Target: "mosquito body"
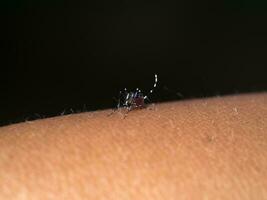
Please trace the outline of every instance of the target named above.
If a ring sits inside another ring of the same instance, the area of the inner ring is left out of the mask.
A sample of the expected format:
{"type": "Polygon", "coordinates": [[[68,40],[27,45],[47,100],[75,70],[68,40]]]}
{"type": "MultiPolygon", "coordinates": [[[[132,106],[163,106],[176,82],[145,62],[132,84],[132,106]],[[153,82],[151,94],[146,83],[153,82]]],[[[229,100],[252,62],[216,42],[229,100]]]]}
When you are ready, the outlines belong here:
{"type": "Polygon", "coordinates": [[[153,93],[154,89],[157,87],[158,77],[156,73],[154,76],[155,78],[153,87],[150,91],[148,95],[144,95],[140,89],[138,88],[133,92],[128,92],[126,88],[125,88],[123,92],[120,91],[119,98],[117,106],[118,109],[124,107],[122,108],[127,108],[127,110],[131,111],[131,110],[144,108],[146,106],[145,101],[146,100],[147,100],[149,95],[153,93]]]}

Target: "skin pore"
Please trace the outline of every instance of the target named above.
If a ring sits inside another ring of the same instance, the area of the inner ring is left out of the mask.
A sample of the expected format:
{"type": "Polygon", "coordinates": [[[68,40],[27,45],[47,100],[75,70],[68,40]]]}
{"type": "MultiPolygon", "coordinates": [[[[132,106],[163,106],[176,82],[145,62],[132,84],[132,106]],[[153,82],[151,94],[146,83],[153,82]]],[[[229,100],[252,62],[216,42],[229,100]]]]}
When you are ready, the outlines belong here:
{"type": "Polygon", "coordinates": [[[267,93],[220,97],[156,104],[145,109],[131,111],[125,118],[122,110],[109,115],[110,110],[69,115],[21,123],[0,128],[0,199],[117,199],[151,199],[155,200],[180,199],[267,199],[267,93]]]}

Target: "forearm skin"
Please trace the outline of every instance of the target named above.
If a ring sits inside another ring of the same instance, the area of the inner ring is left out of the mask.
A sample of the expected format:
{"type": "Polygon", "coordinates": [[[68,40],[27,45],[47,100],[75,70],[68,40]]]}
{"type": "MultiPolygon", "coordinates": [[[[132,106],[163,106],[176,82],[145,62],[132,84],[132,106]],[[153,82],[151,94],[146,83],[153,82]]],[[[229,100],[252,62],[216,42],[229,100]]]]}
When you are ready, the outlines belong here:
{"type": "Polygon", "coordinates": [[[21,123],[0,128],[0,199],[112,199],[116,200],[125,199],[151,199],[155,200],[172,199],[267,199],[267,93],[258,94],[242,95],[166,103],[151,105],[147,109],[134,110],[125,115],[124,111],[117,111],[110,115],[110,110],[69,115],[21,123]]]}

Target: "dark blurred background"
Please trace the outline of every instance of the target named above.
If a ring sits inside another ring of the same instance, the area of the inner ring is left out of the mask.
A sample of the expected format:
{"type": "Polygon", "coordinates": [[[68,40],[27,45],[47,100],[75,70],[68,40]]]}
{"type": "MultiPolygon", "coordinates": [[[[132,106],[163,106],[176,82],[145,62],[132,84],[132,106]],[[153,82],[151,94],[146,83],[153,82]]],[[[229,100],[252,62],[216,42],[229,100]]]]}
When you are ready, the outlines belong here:
{"type": "Polygon", "coordinates": [[[154,72],[159,75],[159,86],[151,98],[154,102],[207,97],[219,95],[267,91],[267,1],[236,0],[217,1],[197,0],[135,1],[123,0],[119,1],[57,0],[38,1],[34,0],[10,0],[1,2],[1,34],[0,87],[1,91],[0,106],[0,125],[4,125],[17,122],[58,115],[62,113],[80,112],[115,107],[117,102],[112,97],[117,97],[119,90],[124,88],[133,89],[138,87],[148,92],[154,82],[154,72]]]}

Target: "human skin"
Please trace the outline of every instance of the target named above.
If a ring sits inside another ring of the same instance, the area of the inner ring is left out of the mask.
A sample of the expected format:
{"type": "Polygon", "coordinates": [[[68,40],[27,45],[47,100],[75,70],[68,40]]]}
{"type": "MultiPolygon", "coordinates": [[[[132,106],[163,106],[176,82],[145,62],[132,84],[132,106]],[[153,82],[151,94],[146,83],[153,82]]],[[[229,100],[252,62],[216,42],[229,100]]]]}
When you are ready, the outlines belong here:
{"type": "Polygon", "coordinates": [[[125,115],[125,111],[117,111],[110,115],[111,110],[75,114],[21,123],[0,128],[0,199],[99,199],[129,200],[134,199],[151,199],[155,200],[178,199],[267,199],[267,93],[252,94],[173,102],[151,105],[146,109],[134,110],[125,115]]]}

